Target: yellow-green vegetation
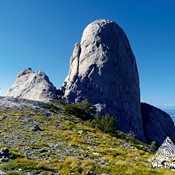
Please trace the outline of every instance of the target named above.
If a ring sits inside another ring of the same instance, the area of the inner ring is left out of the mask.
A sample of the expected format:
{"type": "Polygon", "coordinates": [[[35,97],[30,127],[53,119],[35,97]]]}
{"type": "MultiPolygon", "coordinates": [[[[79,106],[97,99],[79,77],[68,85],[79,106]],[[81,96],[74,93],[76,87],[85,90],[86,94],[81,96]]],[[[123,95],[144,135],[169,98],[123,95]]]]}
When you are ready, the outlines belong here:
{"type": "MultiPolygon", "coordinates": [[[[165,174],[169,175],[173,174],[173,172],[164,168],[152,169],[151,163],[146,160],[150,159],[155,154],[150,152],[155,148],[154,142],[150,148],[150,146],[134,139],[133,133],[125,134],[119,131],[110,133],[107,133],[99,127],[95,127],[94,121],[83,121],[81,116],[76,117],[75,115],[67,111],[66,104],[57,101],[53,104],[47,104],[43,105],[43,108],[51,112],[50,115],[42,115],[42,111],[33,112],[33,109],[25,108],[18,111],[12,111],[4,112],[3,109],[0,113],[0,149],[5,147],[8,148],[13,156],[6,162],[0,164],[0,170],[7,173],[7,175],[21,175],[31,172],[38,174],[42,173],[60,175],[87,175],[89,171],[95,172],[96,174],[117,175],[152,175],[150,174],[161,175],[165,174]],[[42,129],[36,131],[32,128],[37,125],[42,129]]],[[[111,122],[114,126],[113,119],[109,116],[107,116],[103,119],[111,122]]],[[[97,121],[102,122],[100,126],[104,125],[104,121],[97,121]]],[[[67,108],[70,109],[70,104],[67,108]]]]}
{"type": "Polygon", "coordinates": [[[116,121],[114,117],[108,114],[106,114],[102,116],[97,116],[95,120],[93,121],[93,125],[98,128],[105,132],[110,133],[115,133],[116,129],[115,130],[116,125],[116,121]]]}
{"type": "Polygon", "coordinates": [[[93,118],[93,109],[92,105],[86,102],[81,102],[83,103],[73,104],[68,104],[64,106],[64,111],[68,114],[73,115],[80,118],[84,120],[88,120],[93,118]]]}

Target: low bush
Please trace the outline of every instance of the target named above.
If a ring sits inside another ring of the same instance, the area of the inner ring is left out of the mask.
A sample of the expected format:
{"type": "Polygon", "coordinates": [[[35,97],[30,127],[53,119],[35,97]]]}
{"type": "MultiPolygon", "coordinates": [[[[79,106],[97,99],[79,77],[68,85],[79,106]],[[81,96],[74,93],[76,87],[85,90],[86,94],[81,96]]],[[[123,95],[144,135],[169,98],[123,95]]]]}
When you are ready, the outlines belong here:
{"type": "Polygon", "coordinates": [[[101,130],[105,132],[112,133],[114,133],[116,130],[116,119],[112,116],[108,114],[106,114],[102,116],[97,116],[95,120],[94,121],[95,126],[101,130]]]}
{"type": "Polygon", "coordinates": [[[126,139],[131,142],[134,142],[135,140],[135,135],[133,131],[131,131],[126,135],[126,139]]]}
{"type": "Polygon", "coordinates": [[[154,153],[156,152],[157,148],[156,141],[152,141],[150,145],[150,151],[154,153]]]}
{"type": "Polygon", "coordinates": [[[56,114],[61,110],[57,107],[49,103],[47,103],[43,105],[43,108],[47,110],[56,114]]]}
{"type": "Polygon", "coordinates": [[[64,107],[64,111],[69,114],[72,115],[73,115],[84,120],[94,119],[93,118],[93,105],[89,103],[85,102],[80,102],[82,103],[74,104],[69,104],[64,107]]]}

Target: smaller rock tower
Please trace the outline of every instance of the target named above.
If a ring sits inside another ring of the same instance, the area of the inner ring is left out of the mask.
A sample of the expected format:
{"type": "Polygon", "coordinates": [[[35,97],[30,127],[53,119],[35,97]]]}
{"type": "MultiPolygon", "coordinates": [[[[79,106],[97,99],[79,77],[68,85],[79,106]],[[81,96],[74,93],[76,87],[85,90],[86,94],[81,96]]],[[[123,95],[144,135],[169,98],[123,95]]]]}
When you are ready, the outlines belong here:
{"type": "Polygon", "coordinates": [[[31,68],[27,68],[29,69],[26,69],[20,73],[19,74],[15,82],[8,91],[6,95],[7,96],[9,96],[17,98],[22,98],[32,100],[47,102],[52,101],[52,100],[57,98],[56,93],[56,89],[53,85],[49,80],[48,76],[43,72],[41,71],[33,72],[31,68]]]}

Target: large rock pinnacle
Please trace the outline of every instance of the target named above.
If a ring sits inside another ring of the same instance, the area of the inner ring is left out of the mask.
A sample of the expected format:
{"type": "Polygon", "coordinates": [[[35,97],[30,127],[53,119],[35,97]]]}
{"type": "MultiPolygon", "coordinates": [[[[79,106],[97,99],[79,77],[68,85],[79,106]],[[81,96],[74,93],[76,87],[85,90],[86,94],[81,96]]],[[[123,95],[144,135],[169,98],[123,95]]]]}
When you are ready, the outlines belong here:
{"type": "Polygon", "coordinates": [[[70,61],[70,70],[64,84],[64,98],[71,103],[84,101],[85,100],[97,106],[97,110],[102,114],[107,112],[117,118],[117,128],[125,132],[133,131],[139,139],[144,140],[143,128],[140,103],[140,96],[139,79],[136,62],[128,40],[124,32],[115,22],[107,20],[97,20],[88,25],[85,29],[80,44],[76,44],[70,61]]]}
{"type": "Polygon", "coordinates": [[[27,68],[29,69],[26,69],[20,73],[19,73],[15,82],[12,86],[8,91],[6,95],[7,96],[11,96],[17,98],[22,98],[32,100],[47,102],[52,101],[52,100],[57,98],[56,93],[56,89],[51,82],[50,82],[48,77],[45,73],[41,71],[33,72],[31,68],[27,68]]]}

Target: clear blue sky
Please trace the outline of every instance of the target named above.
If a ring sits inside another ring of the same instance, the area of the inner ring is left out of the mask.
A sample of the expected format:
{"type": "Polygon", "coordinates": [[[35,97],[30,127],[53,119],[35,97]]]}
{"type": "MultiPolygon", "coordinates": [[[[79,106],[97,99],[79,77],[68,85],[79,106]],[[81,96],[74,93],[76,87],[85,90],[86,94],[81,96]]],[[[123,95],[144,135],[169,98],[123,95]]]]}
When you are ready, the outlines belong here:
{"type": "Polygon", "coordinates": [[[141,100],[154,105],[171,104],[175,104],[175,84],[174,80],[175,70],[175,0],[84,0],[0,0],[0,88],[1,86],[0,95],[3,95],[15,80],[17,73],[26,68],[31,67],[34,71],[39,70],[43,70],[50,78],[50,79],[57,88],[61,86],[68,72],[69,66],[69,61],[75,43],[80,41],[83,30],[89,23],[97,19],[103,18],[113,20],[124,30],[129,40],[137,61],[140,78],[141,96],[141,100]]]}

